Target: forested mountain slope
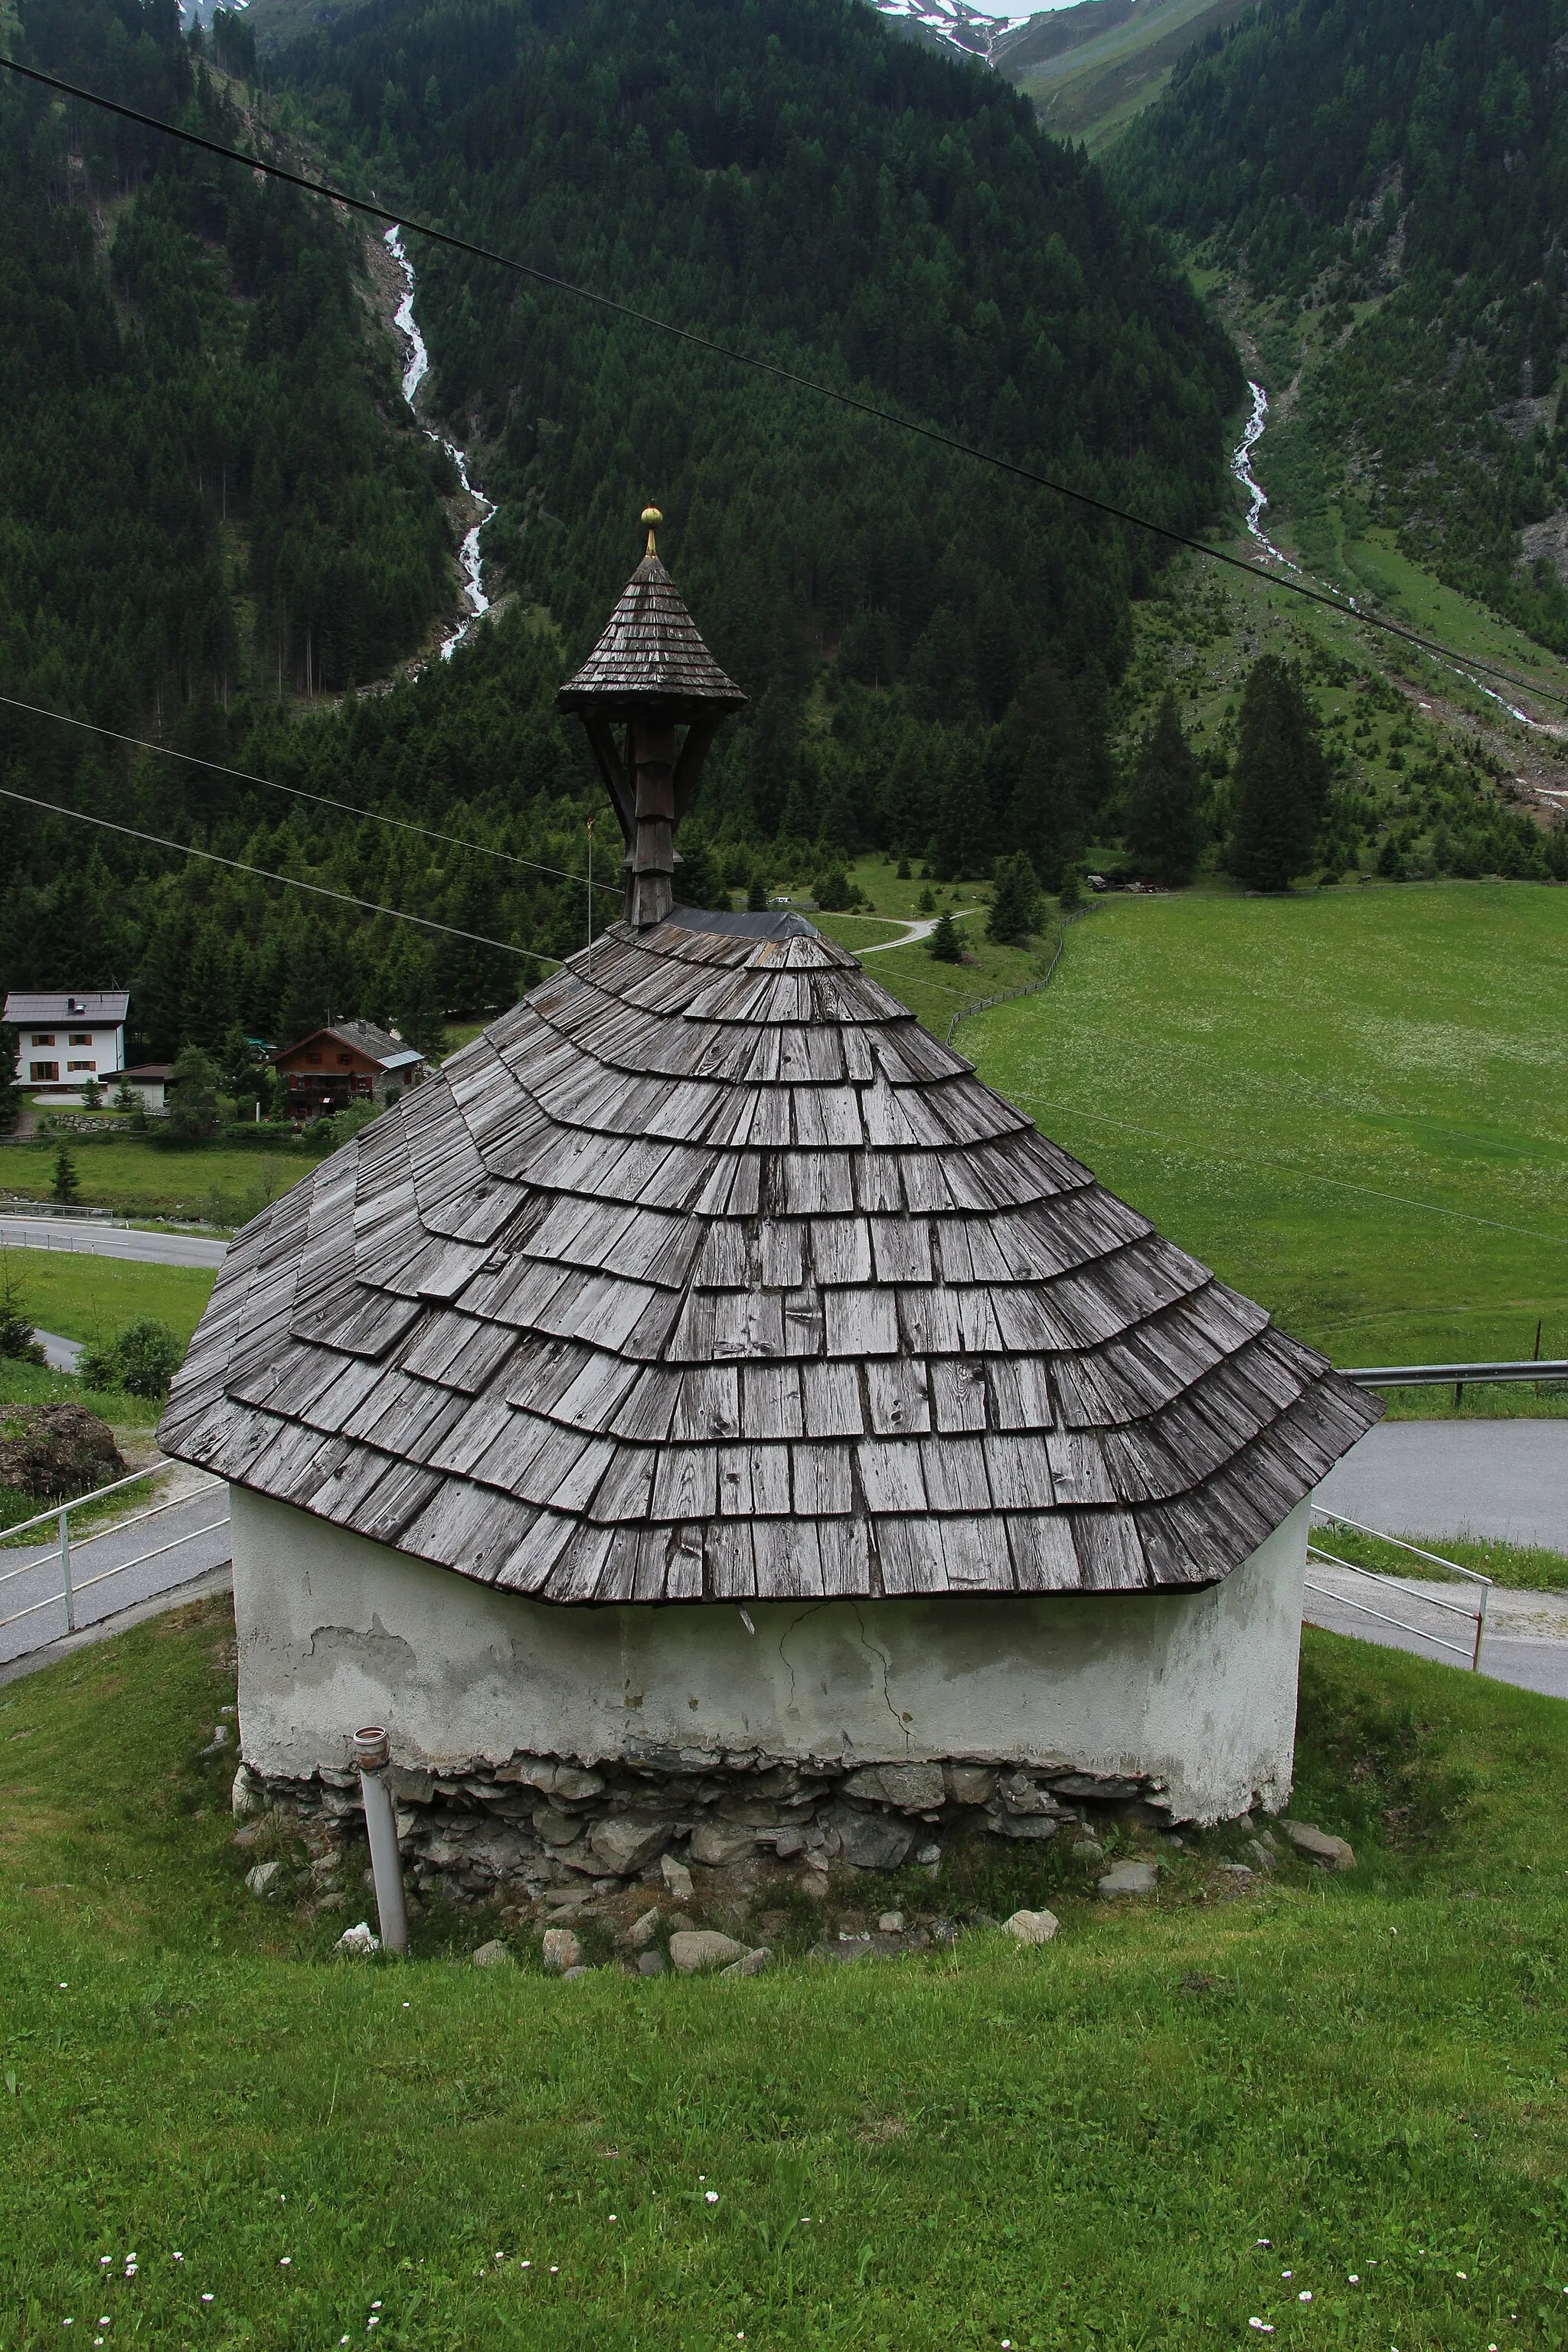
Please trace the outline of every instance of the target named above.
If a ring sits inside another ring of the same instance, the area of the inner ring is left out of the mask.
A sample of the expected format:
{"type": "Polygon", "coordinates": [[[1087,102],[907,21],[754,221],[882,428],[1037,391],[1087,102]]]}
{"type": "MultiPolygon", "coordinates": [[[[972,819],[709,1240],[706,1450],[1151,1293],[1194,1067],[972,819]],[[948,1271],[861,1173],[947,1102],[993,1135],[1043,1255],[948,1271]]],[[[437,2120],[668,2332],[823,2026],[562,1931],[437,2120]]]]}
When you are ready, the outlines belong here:
{"type": "Polygon", "coordinates": [[[1273,305],[1273,334],[1259,333],[1280,392],[1308,360],[1295,417],[1271,442],[1263,471],[1308,529],[1320,524],[1313,561],[1331,564],[1331,509],[1347,536],[1379,522],[1396,530],[1403,551],[1561,649],[1568,649],[1568,439],[1559,423],[1568,184],[1568,8],[1562,0],[1263,0],[1256,16],[1184,61],[1166,99],[1131,131],[1114,158],[1118,180],[1139,209],[1199,244],[1204,260],[1237,272],[1253,299],[1273,305]]]}
{"type": "MultiPolygon", "coordinates": [[[[125,726],[176,721],[192,702],[230,702],[248,686],[331,687],[377,675],[417,643],[451,588],[439,467],[399,402],[389,339],[370,332],[356,235],[295,194],[7,76],[0,79],[0,677],[5,690],[125,726]]],[[[247,129],[224,84],[181,37],[175,0],[22,0],[20,55],[62,76],[232,142],[247,129]]]]}
{"type": "MultiPolygon", "coordinates": [[[[344,152],[406,184],[412,205],[543,268],[752,352],[828,378],[1010,457],[1038,465],[1173,521],[1212,513],[1223,482],[1222,414],[1239,390],[1233,358],[1152,246],[1079,157],[1040,137],[1027,106],[982,68],[929,56],[837,0],[682,0],[656,15],[628,1],[477,0],[462,6],[380,5],[346,15],[282,59],[344,152]]],[[[1073,790],[1094,793],[1094,712],[1125,651],[1126,597],[1149,556],[1035,493],[778,384],[483,266],[417,254],[438,400],[479,435],[496,517],[486,557],[553,615],[571,657],[585,650],[627,568],[628,519],[650,495],[663,507],[680,581],[721,661],[756,702],[704,788],[710,820],[816,834],[822,763],[807,713],[826,660],[831,683],[897,688],[880,715],[886,743],[856,759],[848,824],[871,840],[898,830],[920,846],[939,818],[943,754],[963,735],[966,770],[991,763],[988,806],[963,818],[994,849],[1026,820],[1008,814],[1019,781],[993,736],[1045,664],[1083,712],[1073,790]]],[[[1006,734],[1063,765],[1056,722],[1006,734]]],[[[1051,813],[1037,821],[1047,860],[1051,813]]]]}
{"type": "MultiPolygon", "coordinates": [[[[704,783],[706,827],[723,840],[929,845],[954,874],[1023,845],[1049,876],[1087,832],[1110,783],[1103,714],[1150,551],[952,456],[489,268],[413,242],[437,399],[500,509],[485,536],[488,582],[515,593],[501,625],[395,692],[312,720],[280,712],[258,677],[223,704],[221,659],[131,668],[147,726],[184,719],[206,752],[557,866],[581,864],[579,824],[598,787],[550,707],[555,681],[588,645],[636,558],[635,514],[651,496],[669,518],[660,541],[719,657],[753,698],[704,783]]],[[[1025,102],[982,69],[921,53],[862,8],[797,0],[681,0],[653,13],[623,0],[374,0],[279,55],[273,111],[293,141],[353,183],[605,293],[816,374],[1187,527],[1218,509],[1237,362],[1178,273],[1081,157],[1044,139],[1025,102]]],[[[160,1051],[229,1014],[268,1034],[330,1002],[337,1012],[492,1001],[528,975],[453,946],[430,954],[352,918],[108,838],[91,862],[63,824],[6,819],[11,889],[0,911],[0,977],[132,982],[160,1051]]],[[[193,774],[70,750],[37,728],[8,736],[10,771],[227,853],[548,950],[581,937],[583,890],[193,774]]],[[[300,243],[277,285],[237,278],[230,219],[270,205],[238,171],[159,162],[159,247],[136,278],[142,305],[228,302],[244,369],[271,352],[256,321],[292,318],[284,292],[337,271],[310,334],[342,324],[353,248],[308,205],[277,209],[300,243]]],[[[68,140],[47,109],[0,117],[14,200],[60,248],[105,346],[81,359],[79,407],[58,428],[62,477],[130,352],[139,384],[152,380],[153,330],[94,270],[94,223],[39,171],[68,140]]],[[[382,431],[374,480],[401,547],[429,545],[425,614],[441,571],[426,445],[392,429],[385,363],[310,339],[302,381],[276,362],[278,432],[331,440],[340,390],[382,431]]],[[[150,44],[159,68],[146,102],[214,109],[226,102],[153,11],[124,0],[68,0],[87,11],[76,50],[26,21],[45,58],[103,83],[150,44]]],[[[216,445],[193,435],[165,468],[194,554],[158,556],[193,613],[213,608],[194,580],[225,551],[216,445]]],[[[59,373],[29,352],[10,383],[24,431],[40,437],[59,373]]],[[[142,606],[115,555],[93,567],[107,632],[140,626],[142,606]]],[[[160,385],[161,414],[196,415],[215,366],[160,385]]],[[[78,660],[38,697],[100,714],[78,660]]],[[[336,460],[289,478],[340,484],[339,527],[359,478],[336,460]]],[[[190,364],[191,337],[169,310],[168,368],[190,364]]],[[[251,459],[249,580],[266,520],[251,459]]],[[[64,506],[66,554],[82,549],[88,518],[64,506]]],[[[150,530],[151,494],[125,500],[129,530],[150,530]]]]}

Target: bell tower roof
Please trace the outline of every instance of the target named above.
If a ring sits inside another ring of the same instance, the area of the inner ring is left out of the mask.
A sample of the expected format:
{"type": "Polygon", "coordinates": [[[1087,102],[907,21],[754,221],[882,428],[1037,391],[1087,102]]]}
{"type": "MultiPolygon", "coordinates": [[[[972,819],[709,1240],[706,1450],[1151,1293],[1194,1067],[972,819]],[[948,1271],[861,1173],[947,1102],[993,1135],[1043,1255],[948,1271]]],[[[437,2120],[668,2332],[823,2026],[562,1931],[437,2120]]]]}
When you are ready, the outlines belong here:
{"type": "Polygon", "coordinates": [[[655,548],[654,527],[663,518],[650,507],[642,518],[648,526],[647,551],[628,582],[598,643],[576,675],[558,691],[560,709],[617,718],[656,706],[678,719],[741,709],[748,698],[713,659],[655,548]]]}

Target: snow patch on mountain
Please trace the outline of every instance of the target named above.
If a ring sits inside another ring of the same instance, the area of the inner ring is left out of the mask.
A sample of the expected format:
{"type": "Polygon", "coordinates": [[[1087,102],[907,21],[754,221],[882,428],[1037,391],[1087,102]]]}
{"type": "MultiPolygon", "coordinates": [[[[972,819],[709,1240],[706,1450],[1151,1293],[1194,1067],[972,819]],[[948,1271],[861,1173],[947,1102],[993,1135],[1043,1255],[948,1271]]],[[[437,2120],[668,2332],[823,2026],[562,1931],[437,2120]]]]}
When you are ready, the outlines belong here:
{"type": "MultiPolygon", "coordinates": [[[[1028,22],[1031,16],[1046,12],[1039,7],[1009,14],[976,8],[964,0],[873,0],[879,12],[894,19],[918,25],[964,53],[989,59],[997,41],[1007,32],[1028,22]]],[[[1069,0],[1056,0],[1056,5],[1069,5],[1069,0]]]]}

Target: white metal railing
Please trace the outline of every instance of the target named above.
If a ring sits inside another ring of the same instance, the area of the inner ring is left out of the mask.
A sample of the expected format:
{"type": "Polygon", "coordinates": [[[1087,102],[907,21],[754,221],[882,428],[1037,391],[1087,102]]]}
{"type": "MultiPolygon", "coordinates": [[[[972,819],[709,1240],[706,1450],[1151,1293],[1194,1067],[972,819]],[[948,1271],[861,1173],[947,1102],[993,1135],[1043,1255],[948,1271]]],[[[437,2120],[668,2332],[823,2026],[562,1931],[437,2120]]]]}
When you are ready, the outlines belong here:
{"type": "Polygon", "coordinates": [[[1411,1593],[1409,1580],[1368,1569],[1308,1543],[1308,1566],[1331,1567],[1360,1577],[1416,1604],[1474,1621],[1473,1641],[1456,1643],[1351,1597],[1306,1580],[1305,1590],[1468,1659],[1473,1671],[1479,1671],[1482,1638],[1485,1628],[1487,1600],[1493,1580],[1483,1574],[1400,1538],[1372,1528],[1315,1504],[1312,1509],[1313,1522],[1327,1522],[1374,1538],[1479,1588],[1477,1605],[1473,1608],[1427,1593],[1411,1593]]]}
{"type": "MultiPolygon", "coordinates": [[[[69,1523],[72,1513],[148,1479],[157,1473],[142,1469],[0,1531],[0,1542],[7,1545],[31,1529],[53,1523],[57,1529],[60,1589],[0,1619],[0,1630],[64,1601],[68,1633],[78,1632],[76,1602],[79,1594],[224,1528],[227,1516],[182,1532],[172,1540],[83,1579],[73,1576],[73,1544],[69,1523]]],[[[226,1484],[221,1479],[205,1478],[196,1486],[117,1520],[79,1541],[79,1545],[95,1542],[140,1525],[226,1484]]],[[[0,1588],[23,1576],[37,1574],[49,1564],[47,1551],[0,1575],[0,1588]]]]}

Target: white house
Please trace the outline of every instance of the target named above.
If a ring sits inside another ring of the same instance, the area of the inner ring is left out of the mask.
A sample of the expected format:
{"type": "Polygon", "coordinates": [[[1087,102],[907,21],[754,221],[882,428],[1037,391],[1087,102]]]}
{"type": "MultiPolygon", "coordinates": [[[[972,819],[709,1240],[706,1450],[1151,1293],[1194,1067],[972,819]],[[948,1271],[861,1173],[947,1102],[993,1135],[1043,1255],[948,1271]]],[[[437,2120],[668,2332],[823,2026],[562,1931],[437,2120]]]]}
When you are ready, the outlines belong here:
{"type": "Polygon", "coordinates": [[[683,909],[673,836],[718,719],[738,702],[649,547],[594,656],[561,697],[583,716],[626,841],[626,915],[237,1235],[173,1393],[161,1444],[230,1481],[242,1758],[281,1798],[336,1803],[360,1723],[387,1724],[404,1790],[453,1869],[545,1884],[638,1872],[669,1850],[710,1864],[763,1851],[886,1867],[952,1822],[1045,1838],[1071,1804],[1142,1804],[1164,1820],[1214,1821],[1289,1796],[1309,1494],[1380,1409],[1106,1190],[799,916],[683,909]]]}
{"type": "Polygon", "coordinates": [[[108,1087],[125,1066],[125,1024],[130,995],[122,991],[67,992],[13,991],[6,995],[0,1020],[18,1034],[18,1081],[26,1088],[54,1100],[79,1099],[80,1088],[91,1079],[108,1087]]]}

